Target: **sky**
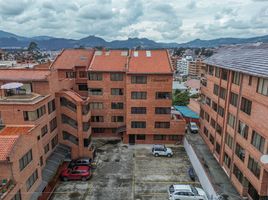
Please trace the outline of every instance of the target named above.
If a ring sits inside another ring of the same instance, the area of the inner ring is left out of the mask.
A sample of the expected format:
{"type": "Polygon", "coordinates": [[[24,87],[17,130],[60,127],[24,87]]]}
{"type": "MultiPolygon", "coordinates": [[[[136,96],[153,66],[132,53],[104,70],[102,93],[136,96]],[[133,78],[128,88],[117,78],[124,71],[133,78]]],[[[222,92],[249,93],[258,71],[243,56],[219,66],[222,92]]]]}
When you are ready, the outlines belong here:
{"type": "Polygon", "coordinates": [[[252,37],[268,34],[268,0],[165,0],[0,0],[0,29],[9,32],[28,37],[44,35],[67,38],[78,39],[92,35],[101,37],[108,41],[122,39],[137,37],[141,38],[145,37],[160,42],[177,42],[181,43],[196,39],[211,39],[223,37],[252,37]]]}

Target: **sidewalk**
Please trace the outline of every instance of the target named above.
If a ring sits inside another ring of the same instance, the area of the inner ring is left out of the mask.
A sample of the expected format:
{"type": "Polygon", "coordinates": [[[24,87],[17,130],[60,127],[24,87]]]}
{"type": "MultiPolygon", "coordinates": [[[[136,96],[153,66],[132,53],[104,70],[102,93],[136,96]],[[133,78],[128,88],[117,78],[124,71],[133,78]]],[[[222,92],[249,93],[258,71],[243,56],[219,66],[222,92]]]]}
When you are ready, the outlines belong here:
{"type": "Polygon", "coordinates": [[[234,187],[228,177],[219,164],[210,151],[200,135],[198,134],[192,134],[188,133],[187,132],[186,137],[189,143],[192,147],[201,161],[203,158],[208,167],[206,168],[204,167],[215,190],[218,194],[222,194],[221,193],[229,195],[229,196],[228,200],[239,200],[243,198],[238,196],[239,195],[234,187]]]}

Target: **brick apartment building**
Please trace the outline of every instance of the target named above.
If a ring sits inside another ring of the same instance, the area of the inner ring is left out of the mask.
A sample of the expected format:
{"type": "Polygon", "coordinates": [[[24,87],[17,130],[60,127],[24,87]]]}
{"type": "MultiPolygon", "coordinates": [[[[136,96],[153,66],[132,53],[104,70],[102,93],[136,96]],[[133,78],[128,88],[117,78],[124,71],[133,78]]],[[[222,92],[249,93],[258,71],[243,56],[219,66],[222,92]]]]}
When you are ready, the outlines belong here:
{"type": "Polygon", "coordinates": [[[170,113],[172,84],[172,70],[167,51],[163,50],[143,51],[113,50],[93,51],[95,50],[69,49],[61,52],[53,63],[48,66],[43,65],[30,69],[0,69],[0,86],[13,82],[18,82],[24,85],[19,88],[1,90],[0,109],[1,128],[0,133],[0,180],[5,183],[3,187],[5,191],[0,198],[5,200],[30,199],[34,200],[38,198],[47,185],[53,178],[59,166],[65,158],[92,157],[94,153],[91,137],[115,137],[122,138],[124,143],[173,143],[182,140],[186,120],[177,118],[170,113]]]}
{"type": "Polygon", "coordinates": [[[268,110],[268,56],[268,47],[266,43],[261,45],[251,46],[250,45],[225,48],[220,49],[217,53],[205,61],[207,67],[205,78],[202,79],[202,99],[200,115],[201,117],[201,135],[211,151],[230,179],[240,194],[240,195],[253,200],[261,200],[268,199],[268,165],[260,162],[260,157],[268,153],[268,136],[267,132],[268,128],[267,118],[268,110]]]}
{"type": "Polygon", "coordinates": [[[201,77],[202,72],[202,68],[204,68],[204,61],[203,63],[201,58],[196,58],[196,60],[192,61],[189,62],[189,74],[188,74],[190,78],[197,78],[201,77]]]}

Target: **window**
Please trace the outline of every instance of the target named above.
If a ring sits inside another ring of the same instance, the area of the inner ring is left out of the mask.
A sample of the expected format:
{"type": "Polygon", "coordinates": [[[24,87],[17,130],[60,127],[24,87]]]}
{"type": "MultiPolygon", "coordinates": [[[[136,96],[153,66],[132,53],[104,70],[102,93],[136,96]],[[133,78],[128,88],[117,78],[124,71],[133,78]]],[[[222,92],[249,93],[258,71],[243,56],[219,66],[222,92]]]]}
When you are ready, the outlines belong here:
{"type": "Polygon", "coordinates": [[[22,156],[22,157],[19,161],[20,172],[21,171],[32,161],[32,150],[29,150],[26,154],[22,156]]]}
{"type": "Polygon", "coordinates": [[[83,141],[83,146],[85,147],[89,147],[91,143],[91,136],[87,137],[89,138],[84,138],[83,141]]]}
{"type": "Polygon", "coordinates": [[[230,94],[230,104],[236,107],[237,107],[238,101],[238,95],[232,92],[230,94]]]}
{"type": "Polygon", "coordinates": [[[103,103],[101,102],[92,102],[94,103],[90,103],[90,109],[94,110],[97,109],[103,109],[103,103]]]}
{"type": "Polygon", "coordinates": [[[154,98],[159,99],[171,99],[171,93],[169,92],[156,92],[156,97],[154,98]]]}
{"type": "Polygon", "coordinates": [[[51,140],[51,144],[53,150],[54,149],[58,143],[58,135],[57,135],[51,140]]]}
{"type": "Polygon", "coordinates": [[[156,140],[166,140],[166,135],[153,135],[153,139],[156,140]]]}
{"type": "Polygon", "coordinates": [[[124,95],[123,90],[122,88],[111,88],[111,95],[124,95]]]}
{"type": "Polygon", "coordinates": [[[242,111],[249,115],[251,114],[251,110],[252,102],[249,100],[243,97],[242,97],[240,109],[242,111]]]}
{"type": "Polygon", "coordinates": [[[226,97],[226,89],[221,87],[220,90],[219,97],[223,99],[227,98],[226,97]]]}
{"type": "Polygon", "coordinates": [[[213,100],[212,104],[212,108],[216,113],[218,111],[218,107],[217,102],[216,104],[213,100]]]}
{"type": "Polygon", "coordinates": [[[226,80],[227,82],[228,76],[228,71],[226,69],[222,69],[221,75],[221,79],[226,80]]]}
{"type": "Polygon", "coordinates": [[[76,104],[75,104],[69,100],[63,97],[60,97],[60,102],[61,106],[64,106],[75,112],[76,112],[77,108],[76,104]]]}
{"type": "Polygon", "coordinates": [[[74,136],[66,131],[62,131],[63,139],[64,140],[66,140],[76,145],[80,144],[79,143],[78,138],[74,136]]]}
{"type": "Polygon", "coordinates": [[[57,127],[57,118],[56,117],[54,118],[49,122],[50,128],[50,132],[54,131],[57,127]]]}
{"type": "Polygon", "coordinates": [[[248,164],[248,168],[258,179],[260,176],[260,166],[257,161],[256,161],[250,156],[249,157],[248,164]]]}
{"type": "Polygon", "coordinates": [[[89,94],[92,95],[102,95],[103,93],[103,92],[102,88],[89,88],[89,94]]]}
{"type": "Polygon", "coordinates": [[[204,132],[203,130],[204,134],[204,136],[205,134],[207,138],[208,136],[208,130],[205,126],[204,128],[204,132]]]}
{"type": "Polygon", "coordinates": [[[87,78],[87,72],[85,71],[79,71],[79,78],[87,78]]]}
{"type": "Polygon", "coordinates": [[[30,189],[36,181],[38,178],[38,173],[36,169],[33,174],[27,179],[26,184],[27,191],[31,190],[30,189]]]}
{"type": "Polygon", "coordinates": [[[104,133],[105,131],[105,129],[103,128],[92,128],[92,132],[95,133],[104,133]]]}
{"type": "Polygon", "coordinates": [[[155,114],[170,114],[171,112],[171,108],[169,107],[156,107],[155,110],[155,114]]]}
{"type": "Polygon", "coordinates": [[[250,74],[248,84],[250,87],[252,84],[252,76],[250,74]]]}
{"type": "Polygon", "coordinates": [[[239,72],[233,72],[235,71],[232,72],[233,76],[232,83],[233,83],[237,85],[241,84],[240,83],[240,77],[241,77],[239,72]]]}
{"type": "Polygon", "coordinates": [[[235,120],[236,120],[235,116],[230,113],[228,113],[228,120],[227,118],[228,122],[227,120],[228,125],[230,125],[233,129],[235,125],[235,120]]]}
{"type": "Polygon", "coordinates": [[[124,108],[124,104],[121,102],[112,102],[111,105],[111,109],[123,109],[124,108]]]}
{"type": "Polygon", "coordinates": [[[142,121],[132,121],[131,124],[131,128],[146,128],[146,122],[142,121]]]}
{"type": "Polygon", "coordinates": [[[227,167],[230,168],[231,162],[231,160],[229,156],[225,153],[224,154],[224,162],[227,167]]]}
{"type": "Polygon", "coordinates": [[[209,106],[211,106],[211,99],[208,97],[206,97],[206,104],[209,106]]]}
{"type": "Polygon", "coordinates": [[[249,129],[247,125],[241,121],[239,119],[238,128],[238,133],[242,136],[247,140],[248,136],[248,129],[249,129]]]}
{"type": "Polygon", "coordinates": [[[46,125],[42,127],[41,130],[41,136],[43,137],[48,133],[48,129],[47,125],[46,125]]]}
{"type": "Polygon", "coordinates": [[[260,135],[255,131],[253,129],[252,135],[251,144],[256,148],[262,153],[264,153],[265,139],[265,138],[260,135]]]}
{"type": "Polygon", "coordinates": [[[84,122],[82,123],[83,131],[86,132],[88,131],[90,127],[90,123],[88,122],[84,122]]]}
{"type": "Polygon", "coordinates": [[[21,200],[22,198],[21,199],[21,194],[20,189],[13,197],[11,200],[21,200]]]}
{"type": "Polygon", "coordinates": [[[122,116],[112,116],[111,119],[112,122],[124,122],[124,117],[122,116]]]}
{"type": "Polygon", "coordinates": [[[110,76],[110,80],[113,81],[123,81],[123,74],[121,73],[111,73],[110,76]]]}
{"type": "Polygon", "coordinates": [[[213,77],[214,73],[214,67],[212,66],[208,66],[208,71],[209,75],[212,75],[213,77]]]}
{"type": "Polygon", "coordinates": [[[50,149],[49,142],[44,148],[44,153],[46,154],[49,150],[50,149]]]}
{"type": "Polygon", "coordinates": [[[179,141],[181,138],[180,139],[179,135],[169,135],[168,138],[169,140],[174,141],[179,141]]]}
{"type": "Polygon", "coordinates": [[[218,124],[216,124],[216,131],[220,136],[222,133],[222,127],[218,124]]]}
{"type": "Polygon", "coordinates": [[[233,137],[229,134],[227,132],[225,140],[225,144],[228,144],[226,145],[232,149],[233,145],[233,137]]]}
{"type": "Polygon", "coordinates": [[[220,106],[218,106],[218,113],[222,118],[224,115],[224,109],[220,106]]]}
{"type": "Polygon", "coordinates": [[[131,99],[146,99],[147,97],[147,92],[131,92],[131,99]]]}
{"type": "Polygon", "coordinates": [[[56,108],[55,103],[55,99],[54,99],[49,102],[48,103],[48,114],[53,113],[51,112],[55,111],[56,108]]]}
{"type": "Polygon", "coordinates": [[[219,86],[215,84],[214,83],[213,93],[218,96],[219,94],[219,86]]]}
{"type": "Polygon", "coordinates": [[[221,148],[220,143],[219,145],[216,141],[216,151],[219,155],[220,154],[220,150],[221,148]]]}
{"type": "Polygon", "coordinates": [[[241,147],[237,142],[236,145],[235,153],[240,159],[240,160],[244,162],[245,156],[245,149],[241,147]]]}
{"type": "Polygon", "coordinates": [[[210,125],[215,129],[216,125],[216,121],[211,117],[210,125]]]}
{"type": "Polygon", "coordinates": [[[210,133],[209,139],[210,143],[214,145],[214,138],[210,133]]]}
{"type": "Polygon", "coordinates": [[[216,67],[215,68],[215,76],[219,78],[220,76],[220,68],[216,67]]]}
{"type": "Polygon", "coordinates": [[[44,104],[43,106],[42,106],[36,110],[34,111],[23,111],[24,120],[27,121],[34,121],[38,119],[43,116],[46,112],[46,108],[44,104]]]}
{"type": "Polygon", "coordinates": [[[78,84],[78,90],[81,91],[88,91],[88,87],[87,84],[78,84]]]}
{"type": "Polygon", "coordinates": [[[94,122],[104,122],[104,117],[102,116],[91,116],[91,121],[94,122]]]}
{"type": "Polygon", "coordinates": [[[243,175],[240,169],[235,165],[234,164],[233,173],[239,182],[242,183],[243,179],[243,175]]]}
{"type": "Polygon", "coordinates": [[[258,80],[257,92],[266,96],[268,96],[268,79],[260,78],[258,80]]]}
{"type": "Polygon", "coordinates": [[[74,72],[66,72],[66,78],[75,78],[76,77],[76,73],[74,72]]]}
{"type": "Polygon", "coordinates": [[[147,82],[147,77],[145,76],[131,76],[131,83],[134,84],[146,84],[147,82]]]}
{"type": "Polygon", "coordinates": [[[146,107],[131,107],[131,114],[146,114],[146,107]]]}
{"type": "Polygon", "coordinates": [[[77,121],[64,114],[61,115],[62,121],[63,124],[67,124],[76,129],[78,128],[77,121]]]}
{"type": "Polygon", "coordinates": [[[205,119],[208,123],[210,119],[210,118],[209,114],[206,112],[205,113],[205,119]]]}
{"type": "Polygon", "coordinates": [[[155,122],[155,128],[170,128],[170,122],[155,122]]]}
{"type": "Polygon", "coordinates": [[[88,75],[88,79],[90,80],[97,81],[101,81],[102,79],[102,73],[93,72],[89,72],[88,75]]]}
{"type": "MultiPolygon", "coordinates": [[[[206,98],[204,94],[200,94],[200,101],[203,105],[204,104],[206,103],[206,98]]],[[[208,97],[207,96],[207,98],[208,98],[208,97]]]]}
{"type": "Polygon", "coordinates": [[[87,115],[89,113],[90,109],[90,104],[88,103],[84,104],[82,104],[82,115],[87,115]]]}
{"type": "Polygon", "coordinates": [[[204,118],[204,111],[201,107],[200,112],[200,116],[203,120],[204,118]]]}
{"type": "Polygon", "coordinates": [[[145,140],[146,139],[146,135],[144,134],[137,134],[136,137],[137,140],[145,140]]]}

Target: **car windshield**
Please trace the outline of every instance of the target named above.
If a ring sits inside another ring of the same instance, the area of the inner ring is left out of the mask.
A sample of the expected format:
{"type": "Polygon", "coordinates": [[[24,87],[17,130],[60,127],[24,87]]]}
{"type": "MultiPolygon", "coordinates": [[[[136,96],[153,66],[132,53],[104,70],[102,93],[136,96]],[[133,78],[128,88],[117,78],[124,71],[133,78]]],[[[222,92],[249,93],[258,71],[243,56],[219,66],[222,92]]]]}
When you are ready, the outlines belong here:
{"type": "Polygon", "coordinates": [[[191,186],[189,187],[191,187],[191,191],[196,195],[198,195],[198,192],[195,187],[191,186]]]}
{"type": "Polygon", "coordinates": [[[197,125],[193,124],[190,126],[193,128],[197,128],[197,125]]]}

